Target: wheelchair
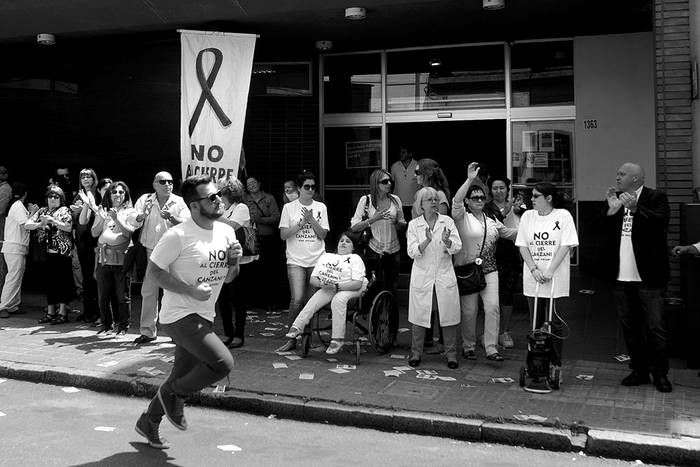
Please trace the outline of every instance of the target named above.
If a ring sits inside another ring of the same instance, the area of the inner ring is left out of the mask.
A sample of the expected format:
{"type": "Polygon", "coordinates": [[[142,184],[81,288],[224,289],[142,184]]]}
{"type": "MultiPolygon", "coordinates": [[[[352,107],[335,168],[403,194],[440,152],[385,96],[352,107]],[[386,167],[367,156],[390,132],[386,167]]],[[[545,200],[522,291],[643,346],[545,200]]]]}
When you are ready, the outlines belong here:
{"type": "MultiPolygon", "coordinates": [[[[378,278],[375,272],[371,271],[370,278],[364,293],[360,297],[350,300],[347,307],[346,321],[352,323],[353,329],[352,345],[355,355],[355,364],[359,365],[363,341],[368,340],[375,351],[382,354],[387,352],[392,348],[397,336],[399,322],[397,301],[395,295],[384,288],[383,278],[378,278]]],[[[303,357],[307,357],[312,345],[312,338],[314,333],[323,345],[327,346],[330,341],[331,318],[330,305],[327,305],[316,313],[310,324],[303,332],[301,340],[301,353],[303,357]]]]}

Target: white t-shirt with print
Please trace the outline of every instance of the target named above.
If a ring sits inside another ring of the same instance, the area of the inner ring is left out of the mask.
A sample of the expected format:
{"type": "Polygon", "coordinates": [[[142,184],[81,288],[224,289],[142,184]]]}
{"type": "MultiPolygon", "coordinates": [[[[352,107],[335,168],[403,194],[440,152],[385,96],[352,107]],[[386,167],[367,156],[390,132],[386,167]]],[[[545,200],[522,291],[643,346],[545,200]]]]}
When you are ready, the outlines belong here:
{"type": "MultiPolygon", "coordinates": [[[[619,262],[618,281],[629,282],[641,282],[642,280],[638,270],[632,242],[632,235],[634,216],[629,209],[623,207],[624,211],[623,216],[623,220],[621,228],[621,237],[619,253],[619,262]]],[[[634,194],[638,200],[644,186],[640,186],[634,194]]]]}
{"type": "Polygon", "coordinates": [[[352,280],[356,280],[365,281],[365,265],[361,258],[356,254],[341,255],[334,253],[324,253],[318,261],[311,275],[323,279],[332,284],[336,284],[352,280]]]}
{"type": "MultiPolygon", "coordinates": [[[[306,223],[300,230],[286,240],[286,248],[287,264],[297,265],[303,267],[313,267],[321,256],[325,251],[325,242],[317,237],[310,223],[306,223]]],[[[299,200],[295,200],[284,205],[282,210],[279,227],[282,228],[289,228],[297,224],[302,217],[302,208],[305,207],[312,212],[315,219],[324,229],[329,230],[329,227],[326,204],[320,202],[314,201],[308,206],[302,205],[299,200]]]]}
{"type": "MultiPolygon", "coordinates": [[[[518,233],[515,244],[519,247],[528,247],[533,260],[541,271],[546,270],[556,251],[560,246],[578,247],[578,238],[574,222],[570,213],[564,209],[554,209],[549,215],[541,216],[533,209],[525,212],[521,218],[518,233]]],[[[554,284],[553,298],[569,296],[570,270],[570,257],[567,253],[552,277],[554,284]]],[[[523,263],[523,295],[535,297],[536,282],[526,264],[523,263]]],[[[540,285],[539,297],[546,298],[550,297],[551,281],[540,285]]]]}
{"type": "Polygon", "coordinates": [[[227,252],[229,245],[237,243],[233,228],[221,222],[214,222],[212,230],[202,229],[191,218],[167,230],[155,247],[150,258],[155,265],[167,271],[180,281],[193,286],[206,282],[212,287],[212,293],[208,301],[200,301],[190,296],[164,290],[159,321],[167,325],[191,314],[196,314],[209,321],[213,321],[215,316],[215,304],[228,271],[227,252]]]}

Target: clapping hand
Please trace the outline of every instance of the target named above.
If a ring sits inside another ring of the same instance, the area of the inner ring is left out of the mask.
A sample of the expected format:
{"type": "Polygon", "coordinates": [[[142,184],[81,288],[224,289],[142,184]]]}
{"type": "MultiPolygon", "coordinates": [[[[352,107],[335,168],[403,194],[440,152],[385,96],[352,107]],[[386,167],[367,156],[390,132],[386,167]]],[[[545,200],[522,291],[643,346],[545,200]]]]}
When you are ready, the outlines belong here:
{"type": "Polygon", "coordinates": [[[447,228],[444,228],[442,234],[442,240],[443,244],[449,248],[451,247],[452,243],[451,238],[450,240],[451,230],[447,228]]]}
{"type": "Polygon", "coordinates": [[[636,212],[637,206],[637,201],[636,196],[637,195],[625,192],[621,192],[619,196],[619,200],[620,200],[623,206],[632,212],[636,212]]]}
{"type": "Polygon", "coordinates": [[[618,198],[615,187],[609,187],[606,192],[606,196],[610,214],[613,214],[619,210],[622,206],[622,201],[618,198]]]}
{"type": "Polygon", "coordinates": [[[32,216],[39,210],[39,206],[38,205],[33,203],[29,203],[27,207],[29,212],[29,215],[32,216]]]}
{"type": "Polygon", "coordinates": [[[426,240],[427,238],[428,242],[430,242],[432,241],[433,235],[431,229],[428,227],[427,226],[425,232],[426,236],[426,240]]]}
{"type": "Polygon", "coordinates": [[[160,211],[160,217],[166,220],[170,220],[172,218],[172,214],[166,209],[164,209],[160,211]]]}

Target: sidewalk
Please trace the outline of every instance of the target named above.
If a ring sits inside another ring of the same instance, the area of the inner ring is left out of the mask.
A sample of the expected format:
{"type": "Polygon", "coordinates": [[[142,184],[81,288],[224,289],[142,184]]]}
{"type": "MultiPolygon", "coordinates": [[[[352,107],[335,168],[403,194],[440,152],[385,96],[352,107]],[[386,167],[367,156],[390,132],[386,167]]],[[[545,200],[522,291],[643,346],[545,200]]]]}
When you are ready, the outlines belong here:
{"type": "MultiPolygon", "coordinates": [[[[488,363],[481,349],[475,362],[460,359],[458,370],[449,370],[441,355],[425,355],[419,368],[402,370],[395,376],[385,376],[385,371],[407,366],[410,332],[400,332],[398,346],[386,355],[379,355],[365,342],[359,367],[335,373],[339,364],[353,365],[355,357],[348,346],[337,357],[337,362],[329,362],[322,348],[313,349],[305,360],[293,355],[278,355],[273,352],[284,340],[286,313],[249,312],[245,346],[233,351],[236,365],[223,393],[204,390],[194,403],[275,416],[358,426],[563,450],[583,451],[588,454],[676,464],[700,464],[700,381],[697,370],[682,369],[677,361],[668,376],[674,386],[673,393],[661,394],[651,384],[629,389],[618,384],[629,372],[627,365],[611,359],[565,360],[563,389],[542,396],[524,392],[517,383],[519,371],[526,358],[523,335],[527,325],[525,316],[514,316],[515,349],[503,351],[505,363],[488,363]],[[439,379],[418,378],[418,370],[435,370],[439,379]],[[492,383],[491,378],[511,377],[514,383],[492,383]],[[592,375],[592,380],[577,379],[577,375],[592,375]]],[[[160,336],[154,344],[136,347],[130,343],[138,335],[135,324],[127,337],[96,337],[94,328],[73,321],[63,325],[37,325],[37,321],[43,314],[40,295],[27,295],[23,306],[28,313],[0,321],[0,376],[140,396],[151,396],[170,370],[174,346],[167,337],[160,336]]],[[[576,341],[574,337],[564,356],[595,355],[572,351],[576,341]]]]}

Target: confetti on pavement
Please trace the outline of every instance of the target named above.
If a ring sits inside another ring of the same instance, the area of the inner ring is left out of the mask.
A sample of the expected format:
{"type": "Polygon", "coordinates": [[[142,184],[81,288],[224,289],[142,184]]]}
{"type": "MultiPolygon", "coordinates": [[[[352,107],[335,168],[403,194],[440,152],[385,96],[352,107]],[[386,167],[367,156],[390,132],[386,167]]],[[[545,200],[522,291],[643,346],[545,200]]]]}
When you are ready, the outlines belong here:
{"type": "Polygon", "coordinates": [[[218,385],[213,389],[213,393],[224,393],[226,390],[226,385],[218,385]]]}
{"type": "Polygon", "coordinates": [[[437,376],[437,379],[444,381],[456,381],[456,378],[448,376],[437,376]]]}
{"type": "Polygon", "coordinates": [[[278,369],[284,368],[288,368],[288,366],[286,363],[280,362],[273,362],[273,368],[278,369]]]}
{"type": "Polygon", "coordinates": [[[302,373],[299,375],[299,379],[302,380],[313,380],[314,378],[314,374],[312,373],[302,373]]]}
{"type": "Polygon", "coordinates": [[[334,363],[338,361],[336,358],[328,358],[325,360],[331,363],[334,363]]]}
{"type": "Polygon", "coordinates": [[[0,417],[3,417],[7,415],[5,413],[0,411],[0,417]]]}
{"type": "Polygon", "coordinates": [[[405,373],[402,372],[397,370],[384,370],[384,376],[387,377],[398,377],[405,373]]]}
{"type": "Polygon", "coordinates": [[[408,359],[408,355],[392,354],[390,357],[390,358],[395,359],[408,359]]]}
{"type": "Polygon", "coordinates": [[[290,360],[300,360],[303,358],[297,355],[285,355],[285,359],[286,358],[290,360]]]}
{"type": "Polygon", "coordinates": [[[356,365],[342,364],[338,364],[337,367],[339,369],[350,370],[354,370],[356,369],[356,365]]]}
{"type": "Polygon", "coordinates": [[[626,362],[630,360],[630,357],[626,354],[620,354],[620,355],[613,357],[613,358],[619,362],[626,362]]]}
{"type": "Polygon", "coordinates": [[[576,378],[585,381],[589,381],[593,379],[594,379],[594,377],[593,375],[585,374],[579,374],[581,375],[577,375],[576,378]]]}
{"type": "Polygon", "coordinates": [[[78,388],[74,387],[63,387],[62,390],[63,392],[68,393],[75,393],[80,391],[78,388]]]}
{"type": "Polygon", "coordinates": [[[497,383],[506,384],[513,383],[514,381],[512,378],[508,377],[500,377],[496,378],[490,378],[490,382],[493,383],[497,383]]]}
{"type": "Polygon", "coordinates": [[[338,374],[348,373],[351,371],[341,368],[332,368],[328,371],[338,374]]]}
{"type": "Polygon", "coordinates": [[[232,452],[238,452],[242,451],[242,448],[232,444],[228,444],[230,445],[218,445],[217,448],[223,451],[232,452]]]}
{"type": "Polygon", "coordinates": [[[98,426],[94,428],[94,431],[108,432],[112,432],[115,431],[116,428],[115,427],[103,426],[98,426]]]}
{"type": "Polygon", "coordinates": [[[409,366],[396,366],[392,369],[403,372],[405,371],[409,371],[413,370],[413,368],[409,366]]]}
{"type": "Polygon", "coordinates": [[[103,367],[107,368],[108,367],[114,366],[120,363],[117,361],[112,360],[110,361],[109,361],[97,364],[97,366],[103,367]]]}

